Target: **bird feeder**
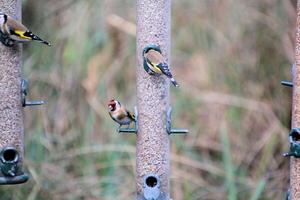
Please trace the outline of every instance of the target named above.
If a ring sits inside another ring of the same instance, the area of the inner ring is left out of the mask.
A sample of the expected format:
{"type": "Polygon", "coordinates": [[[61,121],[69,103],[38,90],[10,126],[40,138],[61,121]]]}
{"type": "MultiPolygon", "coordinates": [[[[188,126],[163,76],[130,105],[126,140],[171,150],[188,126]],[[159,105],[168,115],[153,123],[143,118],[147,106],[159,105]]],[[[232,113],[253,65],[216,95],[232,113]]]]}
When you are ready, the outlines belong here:
{"type": "MultiPolygon", "coordinates": [[[[10,48],[0,43],[0,184],[19,184],[27,181],[28,177],[22,170],[24,154],[24,140],[23,142],[24,134],[22,105],[21,84],[21,67],[22,45],[15,45],[10,48]]],[[[0,10],[19,20],[21,17],[21,0],[0,0],[0,10]]]]}

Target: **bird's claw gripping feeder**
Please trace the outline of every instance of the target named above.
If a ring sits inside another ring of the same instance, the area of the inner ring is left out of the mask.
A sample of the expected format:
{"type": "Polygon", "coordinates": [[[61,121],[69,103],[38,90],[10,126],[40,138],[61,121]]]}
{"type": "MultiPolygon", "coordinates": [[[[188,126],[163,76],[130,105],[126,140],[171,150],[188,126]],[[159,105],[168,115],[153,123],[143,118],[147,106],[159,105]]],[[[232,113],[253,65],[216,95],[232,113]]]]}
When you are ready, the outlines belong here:
{"type": "Polygon", "coordinates": [[[289,135],[290,147],[290,151],[287,153],[283,154],[283,156],[292,156],[296,158],[300,158],[300,128],[293,128],[290,133],[289,135]]]}
{"type": "Polygon", "coordinates": [[[0,30],[0,40],[2,44],[8,47],[12,47],[15,43],[15,41],[11,39],[10,39],[8,35],[4,33],[0,30]]]}

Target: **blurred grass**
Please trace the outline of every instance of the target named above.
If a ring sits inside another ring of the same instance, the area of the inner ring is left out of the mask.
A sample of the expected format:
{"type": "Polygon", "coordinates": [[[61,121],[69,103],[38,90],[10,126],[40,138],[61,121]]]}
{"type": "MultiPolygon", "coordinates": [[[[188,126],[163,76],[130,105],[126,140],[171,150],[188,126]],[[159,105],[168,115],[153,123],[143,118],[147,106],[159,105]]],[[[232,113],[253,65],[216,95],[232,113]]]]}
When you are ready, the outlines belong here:
{"type": "Polygon", "coordinates": [[[260,199],[262,193],[265,187],[266,183],[266,182],[263,178],[257,185],[257,187],[256,187],[254,192],[253,192],[251,197],[250,200],[256,200],[260,199]]]}
{"type": "Polygon", "coordinates": [[[226,181],[225,181],[228,193],[227,195],[227,199],[232,200],[236,200],[237,198],[237,191],[235,183],[235,169],[234,165],[232,161],[230,149],[230,144],[225,125],[221,125],[220,136],[221,134],[221,140],[223,155],[224,168],[226,173],[226,181]]]}
{"type": "MultiPolygon", "coordinates": [[[[291,91],[280,86],[280,80],[291,80],[290,67],[293,60],[293,45],[296,19],[294,1],[281,1],[259,0],[247,1],[227,0],[187,1],[173,0],[172,7],[172,69],[181,86],[180,90],[171,88],[174,124],[178,127],[188,128],[191,132],[186,136],[172,137],[172,148],[171,195],[174,200],[257,199],[283,199],[288,186],[288,161],[280,155],[288,150],[287,136],[290,124],[291,91]]],[[[54,47],[48,48],[39,44],[24,45],[23,61],[23,74],[30,82],[30,99],[42,99],[48,101],[44,107],[25,109],[26,143],[25,167],[31,174],[31,180],[24,185],[14,186],[4,186],[0,188],[0,200],[15,199],[90,199],[113,200],[135,199],[135,136],[119,136],[116,132],[116,126],[106,112],[106,101],[112,97],[116,97],[133,109],[135,102],[135,42],[134,27],[135,17],[135,1],[123,0],[107,0],[103,1],[89,0],[48,1],[23,0],[23,21],[35,32],[52,43],[54,47]],[[115,15],[129,23],[125,25],[116,23],[115,15]]]]}

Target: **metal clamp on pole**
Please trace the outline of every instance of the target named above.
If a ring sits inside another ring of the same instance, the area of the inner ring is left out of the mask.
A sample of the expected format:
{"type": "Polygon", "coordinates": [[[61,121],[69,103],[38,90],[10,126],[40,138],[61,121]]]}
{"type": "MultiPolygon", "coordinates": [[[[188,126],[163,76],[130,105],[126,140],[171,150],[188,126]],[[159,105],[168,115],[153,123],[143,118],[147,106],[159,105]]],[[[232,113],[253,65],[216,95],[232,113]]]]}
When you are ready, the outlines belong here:
{"type": "Polygon", "coordinates": [[[43,105],[45,102],[41,100],[29,101],[26,100],[26,97],[28,94],[29,85],[27,80],[23,79],[22,79],[21,83],[22,101],[22,106],[24,107],[28,106],[32,106],[43,105]]]}
{"type": "Polygon", "coordinates": [[[127,128],[122,128],[120,127],[116,130],[120,133],[135,133],[136,135],[138,128],[138,113],[136,105],[134,108],[135,114],[135,119],[134,126],[133,128],[129,128],[130,124],[127,128]]]}
{"type": "Polygon", "coordinates": [[[167,116],[166,127],[167,132],[169,135],[172,134],[187,134],[189,131],[186,129],[172,129],[171,122],[171,117],[172,109],[170,106],[167,112],[167,116]]]}
{"type": "Polygon", "coordinates": [[[290,189],[290,187],[286,193],[286,197],[285,200],[291,200],[290,189]]]}
{"type": "Polygon", "coordinates": [[[290,187],[286,193],[285,200],[291,200],[291,189],[290,187]]]}
{"type": "Polygon", "coordinates": [[[293,128],[290,133],[289,135],[290,147],[290,151],[287,153],[283,154],[283,156],[292,156],[296,158],[300,158],[300,128],[293,128]]]}
{"type": "Polygon", "coordinates": [[[11,184],[20,184],[26,182],[28,179],[28,175],[21,171],[21,167],[20,158],[18,151],[13,147],[4,147],[0,153],[0,168],[2,176],[0,178],[0,185],[11,184]]]}
{"type": "Polygon", "coordinates": [[[0,30],[0,39],[1,43],[8,47],[12,47],[15,43],[15,41],[11,39],[10,39],[8,35],[4,33],[0,30]]]}
{"type": "Polygon", "coordinates": [[[293,83],[289,81],[281,81],[281,85],[289,87],[293,87],[293,83]]]}

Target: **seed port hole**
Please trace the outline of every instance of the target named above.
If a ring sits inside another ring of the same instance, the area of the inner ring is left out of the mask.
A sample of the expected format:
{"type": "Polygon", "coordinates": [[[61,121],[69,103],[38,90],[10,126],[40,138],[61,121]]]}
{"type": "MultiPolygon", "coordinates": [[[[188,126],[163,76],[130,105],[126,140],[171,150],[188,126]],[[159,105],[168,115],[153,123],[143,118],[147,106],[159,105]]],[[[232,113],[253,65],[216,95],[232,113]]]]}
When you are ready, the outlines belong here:
{"type": "Polygon", "coordinates": [[[147,186],[150,187],[155,187],[156,186],[158,182],[157,178],[153,176],[148,176],[150,177],[147,177],[145,181],[147,186]]]}
{"type": "Polygon", "coordinates": [[[18,156],[18,154],[16,150],[12,149],[7,149],[3,151],[3,159],[8,162],[12,162],[16,160],[18,156]]]}

